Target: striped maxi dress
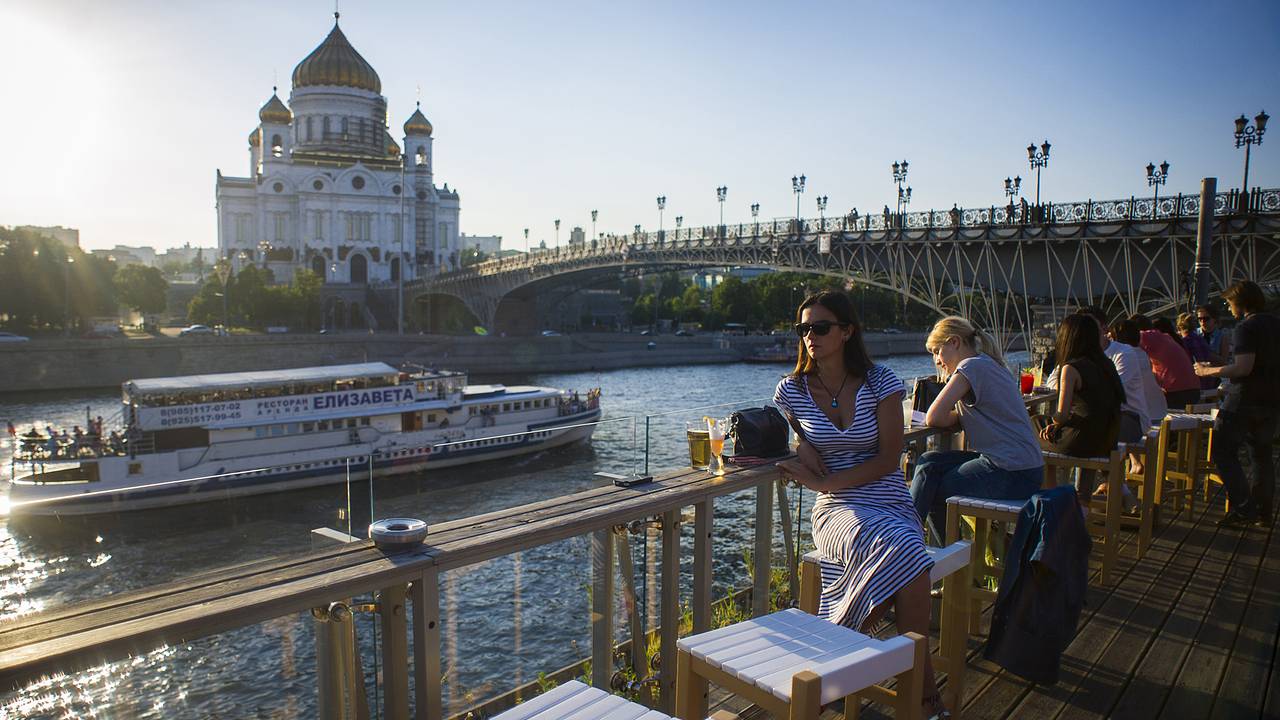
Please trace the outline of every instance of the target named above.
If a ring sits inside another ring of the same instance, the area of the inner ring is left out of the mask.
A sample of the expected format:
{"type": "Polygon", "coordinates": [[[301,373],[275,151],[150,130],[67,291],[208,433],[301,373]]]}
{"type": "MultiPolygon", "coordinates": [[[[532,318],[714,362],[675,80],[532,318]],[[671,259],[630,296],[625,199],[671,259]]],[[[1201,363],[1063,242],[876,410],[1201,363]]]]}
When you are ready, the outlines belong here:
{"type": "MultiPolygon", "coordinates": [[[[813,538],[823,559],[820,563],[823,589],[819,601],[819,616],[859,631],[871,612],[933,564],[925,549],[923,528],[912,503],[901,468],[891,473],[865,484],[828,493],[819,493],[811,515],[813,538]]],[[[814,402],[805,377],[785,377],[778,385],[773,399],[780,409],[799,424],[807,441],[818,451],[830,473],[852,468],[874,457],[878,448],[877,404],[888,397],[899,403],[904,392],[903,382],[887,367],[874,364],[856,394],[853,419],[846,429],[837,428],[814,402]]]]}

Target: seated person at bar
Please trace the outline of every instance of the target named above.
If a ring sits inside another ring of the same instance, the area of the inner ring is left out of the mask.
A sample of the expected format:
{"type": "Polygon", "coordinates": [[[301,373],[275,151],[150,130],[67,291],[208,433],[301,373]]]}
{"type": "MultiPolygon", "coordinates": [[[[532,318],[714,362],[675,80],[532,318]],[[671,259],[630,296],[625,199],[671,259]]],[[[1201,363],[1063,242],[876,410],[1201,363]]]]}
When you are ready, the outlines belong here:
{"type": "MultiPolygon", "coordinates": [[[[1096,322],[1088,316],[1072,315],[1064,319],[1058,330],[1055,354],[1060,371],[1058,404],[1049,424],[1041,430],[1041,437],[1054,452],[1076,457],[1096,457],[1108,455],[1116,446],[1120,424],[1120,413],[1125,391],[1114,365],[1102,351],[1098,339],[1096,322]]],[[[1094,472],[1082,472],[1076,489],[1081,503],[1087,505],[1093,491],[1094,472]]]]}
{"type": "Polygon", "coordinates": [[[949,379],[926,413],[926,426],[963,430],[970,449],[929,451],[920,456],[913,477],[910,491],[919,517],[930,524],[936,539],[944,540],[947,497],[958,495],[1007,500],[1026,500],[1040,488],[1043,478],[1043,457],[1017,381],[1004,364],[1001,354],[991,338],[962,317],[950,316],[938,321],[925,341],[936,365],[949,379]]]}
{"type": "MultiPolygon", "coordinates": [[[[1212,362],[1213,356],[1206,341],[1196,331],[1196,319],[1193,314],[1184,312],[1178,316],[1176,325],[1184,347],[1193,364],[1203,362],[1212,362]]],[[[1217,387],[1219,383],[1218,378],[1201,377],[1201,390],[1207,390],[1217,387]]]]}
{"type": "Polygon", "coordinates": [[[1200,395],[1200,383],[1190,359],[1181,345],[1174,339],[1154,327],[1151,320],[1142,315],[1135,315],[1130,318],[1136,322],[1140,330],[1140,347],[1149,357],[1157,383],[1165,396],[1167,409],[1182,410],[1186,405],[1198,402],[1200,395]]]}
{"type": "MultiPolygon", "coordinates": [[[[774,400],[800,438],[798,459],[779,462],[778,468],[818,494],[811,515],[814,543],[823,556],[823,577],[839,576],[821,591],[818,614],[829,621],[869,633],[892,604],[899,632],[929,632],[931,560],[925,548],[922,528],[908,496],[900,464],[904,441],[902,406],[903,383],[887,366],[873,364],[865,349],[861,329],[848,296],[839,292],[823,292],[807,297],[798,308],[795,330],[799,338],[796,368],[777,385],[774,400]]],[[[924,683],[926,717],[945,713],[931,667],[926,665],[924,683]]]]}

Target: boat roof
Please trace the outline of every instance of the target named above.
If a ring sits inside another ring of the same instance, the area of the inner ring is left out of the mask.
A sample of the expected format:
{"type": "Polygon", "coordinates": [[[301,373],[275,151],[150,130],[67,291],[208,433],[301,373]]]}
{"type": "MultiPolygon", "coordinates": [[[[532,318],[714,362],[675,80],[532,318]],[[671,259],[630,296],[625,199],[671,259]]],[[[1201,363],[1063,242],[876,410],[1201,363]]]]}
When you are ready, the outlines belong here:
{"type": "Polygon", "coordinates": [[[352,364],[244,372],[209,374],[133,380],[125,382],[125,389],[131,394],[142,394],[157,395],[182,392],[265,387],[296,383],[322,382],[364,377],[378,377],[398,374],[398,370],[386,363],[372,362],[352,364]]]}

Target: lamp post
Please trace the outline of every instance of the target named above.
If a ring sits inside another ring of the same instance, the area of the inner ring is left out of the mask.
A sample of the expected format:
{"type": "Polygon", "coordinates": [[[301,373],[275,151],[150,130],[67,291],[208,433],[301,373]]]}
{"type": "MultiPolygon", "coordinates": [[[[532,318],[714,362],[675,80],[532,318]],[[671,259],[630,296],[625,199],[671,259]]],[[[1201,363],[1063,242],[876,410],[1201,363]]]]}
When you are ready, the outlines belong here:
{"type": "Polygon", "coordinates": [[[1150,163],[1146,166],[1147,179],[1149,187],[1154,187],[1154,192],[1151,216],[1154,220],[1157,212],[1158,193],[1160,186],[1166,183],[1170,165],[1166,160],[1160,164],[1158,171],[1154,164],[1150,163]]]}
{"type": "Polygon", "coordinates": [[[796,199],[796,232],[798,237],[801,231],[800,196],[804,193],[806,182],[806,177],[802,173],[801,175],[792,177],[792,181],[793,193],[796,199]]]}
{"type": "Polygon", "coordinates": [[[596,237],[596,226],[598,215],[598,210],[594,209],[590,211],[592,223],[592,238],[595,239],[596,237]]]}
{"type": "MultiPolygon", "coordinates": [[[[228,283],[231,276],[231,263],[228,258],[222,257],[216,262],[213,268],[213,272],[223,286],[222,299],[223,297],[223,311],[222,315],[223,323],[223,328],[227,328],[228,316],[228,303],[227,299],[228,289],[228,283]]],[[[336,262],[333,267],[336,274],[336,262]]]]}
{"type": "MultiPolygon", "coordinates": [[[[909,186],[904,189],[899,187],[898,199],[899,211],[900,215],[904,215],[911,200],[912,194],[912,188],[909,186]]],[[[900,225],[905,224],[901,222],[901,216],[900,219],[900,225]]]]}
{"type": "MultiPolygon", "coordinates": [[[[896,212],[900,215],[902,212],[903,184],[907,180],[909,162],[905,159],[900,162],[894,162],[891,167],[892,174],[892,178],[896,185],[897,189],[898,203],[896,206],[896,212]]],[[[907,194],[909,195],[909,189],[907,194]]]]}
{"type": "Polygon", "coordinates": [[[675,224],[677,232],[676,240],[680,239],[679,238],[679,232],[682,226],[683,220],[683,216],[675,216],[675,224]]]}
{"type": "Polygon", "coordinates": [[[825,230],[825,211],[828,205],[828,196],[823,195],[816,198],[818,210],[820,215],[820,225],[822,230],[825,230]]]}
{"type": "Polygon", "coordinates": [[[663,238],[663,232],[664,226],[663,215],[666,205],[667,200],[666,196],[658,196],[656,199],[657,206],[659,213],[659,237],[660,243],[663,238]]]}
{"type": "Polygon", "coordinates": [[[70,332],[70,314],[69,295],[70,281],[69,276],[71,265],[75,262],[74,257],[68,254],[64,264],[64,337],[69,336],[70,332]]]}
{"type": "Polygon", "coordinates": [[[523,228],[524,242],[526,257],[528,256],[529,250],[528,240],[529,236],[529,228],[525,227],[527,228],[523,228]]]}
{"type": "Polygon", "coordinates": [[[1014,215],[1014,211],[1016,199],[1020,192],[1021,179],[1019,175],[1012,178],[1006,177],[1004,184],[1004,192],[1008,200],[1009,206],[1009,221],[1013,223],[1014,215]]]}
{"type": "Polygon", "coordinates": [[[1039,208],[1040,204],[1040,180],[1041,170],[1048,165],[1051,144],[1045,139],[1038,151],[1033,143],[1028,145],[1027,149],[1029,161],[1031,169],[1036,170],[1036,207],[1039,208]]]}
{"type": "Polygon", "coordinates": [[[753,203],[750,207],[751,215],[753,219],[754,230],[753,235],[757,237],[759,233],[758,216],[760,208],[759,203],[753,203]]]}
{"type": "Polygon", "coordinates": [[[722,229],[724,224],[723,217],[723,209],[727,194],[727,186],[721,186],[716,188],[717,197],[720,208],[720,228],[722,229]]]}
{"type": "Polygon", "coordinates": [[[1262,110],[1254,118],[1255,124],[1250,126],[1246,117],[1242,115],[1235,120],[1235,147],[1245,147],[1245,160],[1239,208],[1240,212],[1248,212],[1248,174],[1251,145],[1256,144],[1261,144],[1269,116],[1262,110]]]}
{"type": "Polygon", "coordinates": [[[555,219],[554,222],[556,236],[555,244],[558,249],[559,246],[559,232],[561,223],[560,219],[555,219]]]}
{"type": "Polygon", "coordinates": [[[267,269],[267,256],[272,247],[269,241],[263,240],[258,243],[258,249],[260,253],[262,261],[262,267],[264,271],[267,269]]]}

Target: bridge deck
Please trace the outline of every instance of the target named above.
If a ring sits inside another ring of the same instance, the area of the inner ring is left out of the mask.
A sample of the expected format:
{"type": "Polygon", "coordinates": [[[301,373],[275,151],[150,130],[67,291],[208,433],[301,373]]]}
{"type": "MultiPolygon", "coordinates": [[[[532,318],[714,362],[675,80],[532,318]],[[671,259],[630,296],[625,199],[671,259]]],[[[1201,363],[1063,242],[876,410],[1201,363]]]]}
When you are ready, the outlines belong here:
{"type": "MultiPolygon", "coordinates": [[[[1280,718],[1280,668],[1277,664],[1280,629],[1280,539],[1275,528],[1225,529],[1216,524],[1223,514],[1222,494],[1211,503],[1197,503],[1194,514],[1183,512],[1164,524],[1143,561],[1134,561],[1130,544],[1122,548],[1118,579],[1108,588],[1091,585],[1077,635],[1063,656],[1061,680],[1055,687],[1031,684],[982,659],[980,638],[971,639],[968,677],[963,715],[966,720],[985,718],[1252,718],[1280,718]]],[[[768,714],[714,688],[713,707],[739,712],[743,718],[766,718],[768,714]]],[[[891,717],[892,712],[879,705],[863,705],[863,718],[891,717]]],[[[830,711],[822,719],[841,717],[830,711]]]]}

